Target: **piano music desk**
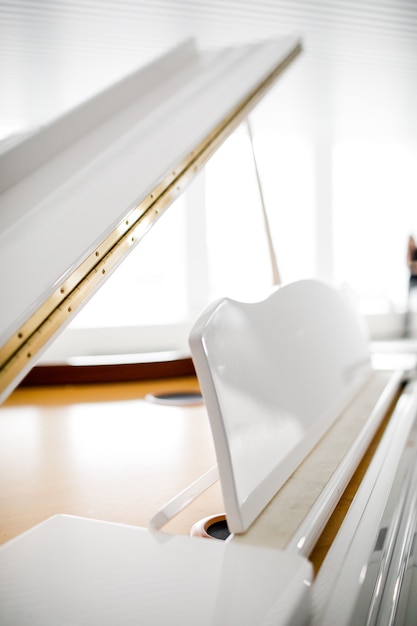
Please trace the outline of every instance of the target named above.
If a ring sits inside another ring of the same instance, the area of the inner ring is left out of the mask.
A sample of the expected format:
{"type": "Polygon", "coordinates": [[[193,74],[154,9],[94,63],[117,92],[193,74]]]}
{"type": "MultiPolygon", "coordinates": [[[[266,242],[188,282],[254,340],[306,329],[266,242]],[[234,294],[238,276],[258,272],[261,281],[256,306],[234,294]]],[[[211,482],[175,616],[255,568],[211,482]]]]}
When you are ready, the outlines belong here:
{"type": "MultiPolygon", "coordinates": [[[[160,405],[144,399],[147,393],[182,391],[198,391],[198,384],[194,377],[145,382],[99,385],[17,389],[0,409],[0,544],[5,542],[55,514],[62,513],[109,521],[145,526],[153,514],[170,499],[215,464],[215,456],[208,419],[203,405],[185,406],[160,405]]],[[[215,512],[223,512],[220,486],[218,482],[179,516],[164,527],[167,532],[187,534],[195,522],[215,512]]]]}

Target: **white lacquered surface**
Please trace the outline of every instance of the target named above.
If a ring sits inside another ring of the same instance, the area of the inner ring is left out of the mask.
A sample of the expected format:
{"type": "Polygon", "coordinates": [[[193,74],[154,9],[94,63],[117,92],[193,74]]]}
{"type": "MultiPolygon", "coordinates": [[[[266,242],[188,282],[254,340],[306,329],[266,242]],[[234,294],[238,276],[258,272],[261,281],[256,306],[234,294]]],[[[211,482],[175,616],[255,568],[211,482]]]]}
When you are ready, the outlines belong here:
{"type": "Polygon", "coordinates": [[[0,548],[0,620],[2,624],[25,626],[54,626],[61,623],[70,624],[122,626],[142,624],[148,626],[174,625],[213,626],[238,624],[242,626],[265,625],[304,624],[310,610],[309,597],[312,574],[310,564],[304,559],[276,551],[187,537],[153,533],[145,529],[63,516],[57,516],[0,548]]]}
{"type": "Polygon", "coordinates": [[[380,444],[373,458],[343,523],[324,561],[314,584],[313,597],[314,607],[312,625],[319,626],[362,624],[373,624],[404,623],[400,620],[394,622],[397,598],[406,583],[395,569],[397,555],[394,549],[395,542],[400,545],[407,539],[404,528],[409,520],[415,521],[416,448],[415,444],[417,405],[417,389],[415,383],[411,383],[405,389],[397,404],[380,444]],[[411,514],[405,507],[405,495],[412,485],[411,495],[414,499],[411,514]],[[379,530],[385,530],[385,537],[381,543],[379,530]],[[396,489],[391,493],[393,485],[396,489]]]}
{"type": "Polygon", "coordinates": [[[198,52],[192,43],[187,43],[153,65],[140,71],[130,79],[129,91],[122,84],[40,131],[14,150],[15,154],[1,156],[0,201],[0,291],[3,295],[0,322],[0,347],[20,326],[95,249],[120,223],[131,209],[150,194],[157,185],[175,180],[175,169],[213,130],[294,48],[296,41],[290,38],[276,42],[243,46],[206,54],[198,52]]]}
{"type": "Polygon", "coordinates": [[[262,302],[247,304],[224,299],[209,307],[195,324],[190,336],[190,344],[212,427],[229,526],[232,533],[245,531],[337,417],[368,377],[371,371],[367,339],[361,320],[345,295],[334,287],[318,281],[306,280],[281,287],[262,302]]]}

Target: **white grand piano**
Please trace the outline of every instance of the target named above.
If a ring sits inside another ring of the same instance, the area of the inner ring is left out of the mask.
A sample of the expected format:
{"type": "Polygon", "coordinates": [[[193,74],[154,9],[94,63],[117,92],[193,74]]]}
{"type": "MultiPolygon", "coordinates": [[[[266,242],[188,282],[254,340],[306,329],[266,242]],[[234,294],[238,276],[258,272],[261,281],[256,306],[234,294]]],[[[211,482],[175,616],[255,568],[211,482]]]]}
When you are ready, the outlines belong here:
{"type": "MultiPolygon", "coordinates": [[[[416,581],[417,468],[415,448],[417,393],[411,370],[374,368],[364,326],[347,294],[332,284],[308,279],[275,287],[258,303],[242,303],[225,298],[206,307],[190,333],[190,346],[213,437],[218,464],[155,513],[146,529],[58,514],[0,547],[0,623],[5,625],[90,624],[270,624],[415,624],[417,620],[416,581]],[[175,536],[164,532],[163,525],[214,481],[220,479],[225,508],[225,539],[175,536]],[[377,435],[378,443],[352,499],[342,515],[336,513],[343,493],[377,435]],[[310,556],[322,532],[337,517],[336,530],[319,567],[314,570],[310,556]]],[[[0,156],[0,287],[2,295],[0,322],[0,397],[3,402],[68,323],[157,220],[228,135],[247,115],[301,50],[299,41],[289,38],[207,53],[199,52],[190,41],[59,120],[20,141],[0,156]]]]}

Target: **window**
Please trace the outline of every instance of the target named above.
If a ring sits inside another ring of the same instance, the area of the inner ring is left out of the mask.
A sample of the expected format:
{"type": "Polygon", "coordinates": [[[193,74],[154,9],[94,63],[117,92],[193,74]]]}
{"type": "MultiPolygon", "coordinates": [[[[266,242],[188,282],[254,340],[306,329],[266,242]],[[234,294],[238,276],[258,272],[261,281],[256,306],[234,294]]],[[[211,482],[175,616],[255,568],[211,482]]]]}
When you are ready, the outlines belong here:
{"type": "Polygon", "coordinates": [[[417,154],[406,146],[400,144],[356,141],[335,144],[333,155],[334,225],[334,274],[337,281],[350,283],[361,298],[363,311],[372,313],[404,309],[408,285],[408,272],[406,264],[407,236],[417,229],[417,185],[416,181],[417,163],[417,154]]]}
{"type": "MultiPolygon", "coordinates": [[[[410,233],[417,234],[417,154],[415,146],[403,131],[407,127],[402,98],[384,101],[379,90],[364,85],[356,74],[329,94],[329,78],[322,83],[309,67],[300,63],[285,74],[268,96],[258,106],[251,117],[255,150],[269,223],[281,276],[285,282],[315,275],[349,285],[365,314],[386,313],[402,316],[406,304],[408,274],[405,261],[407,240],[410,233]],[[398,119],[402,113],[402,125],[391,125],[387,122],[398,119]],[[377,103],[378,115],[373,114],[377,103]]],[[[248,301],[260,298],[273,283],[251,146],[244,123],[222,146],[187,190],[166,212],[52,347],[50,354],[65,353],[81,337],[78,349],[83,354],[114,352],[147,352],[178,349],[188,351],[188,332],[196,317],[208,303],[224,295],[248,301]]]]}

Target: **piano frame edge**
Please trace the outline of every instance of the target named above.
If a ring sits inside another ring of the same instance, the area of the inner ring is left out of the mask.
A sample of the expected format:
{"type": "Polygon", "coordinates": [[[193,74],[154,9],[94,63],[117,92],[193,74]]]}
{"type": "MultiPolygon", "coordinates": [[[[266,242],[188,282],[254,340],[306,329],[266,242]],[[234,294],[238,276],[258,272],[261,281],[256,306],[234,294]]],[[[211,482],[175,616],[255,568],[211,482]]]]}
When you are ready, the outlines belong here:
{"type": "Polygon", "coordinates": [[[360,484],[351,492],[352,500],[318,570],[313,587],[314,618],[311,626],[330,626],[336,622],[342,626],[347,626],[358,619],[367,623],[375,623],[376,616],[381,619],[380,609],[394,618],[398,609],[398,597],[404,581],[406,559],[413,554],[412,534],[408,537],[409,545],[405,546],[407,538],[401,534],[410,522],[415,523],[415,486],[417,478],[416,457],[417,382],[410,379],[399,393],[385,419],[375,445],[372,457],[365,465],[360,484]],[[371,583],[364,585],[370,564],[379,567],[378,576],[373,572],[375,587],[371,583]],[[398,544],[411,552],[398,554],[398,544]],[[407,502],[407,489],[409,497],[411,488],[412,502],[407,502]],[[379,565],[376,555],[380,552],[382,557],[379,565]],[[386,530],[381,544],[381,531],[386,530]],[[402,521],[396,525],[395,518],[402,521]],[[390,521],[386,515],[394,517],[390,521]]]}

